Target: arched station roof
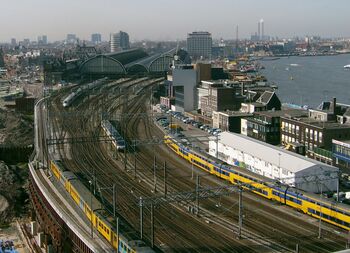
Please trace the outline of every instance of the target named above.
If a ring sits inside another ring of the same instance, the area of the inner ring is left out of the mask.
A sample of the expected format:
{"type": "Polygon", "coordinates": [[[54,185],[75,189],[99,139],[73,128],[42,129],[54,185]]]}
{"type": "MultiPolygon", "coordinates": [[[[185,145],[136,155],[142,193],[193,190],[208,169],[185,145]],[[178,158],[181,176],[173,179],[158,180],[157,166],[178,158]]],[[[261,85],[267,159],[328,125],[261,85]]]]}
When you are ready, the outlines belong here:
{"type": "Polygon", "coordinates": [[[157,73],[166,72],[170,67],[172,63],[173,59],[174,50],[165,53],[161,53],[149,56],[146,52],[141,49],[132,49],[119,52],[103,54],[95,56],[87,60],[81,64],[80,68],[81,74],[97,74],[114,75],[130,73],[157,73]]]}
{"type": "Polygon", "coordinates": [[[165,54],[157,54],[150,56],[130,63],[125,66],[128,73],[129,72],[133,72],[131,73],[140,72],[152,72],[150,73],[159,72],[164,72],[168,70],[172,62],[173,58],[171,55],[165,54]]]}
{"type": "Polygon", "coordinates": [[[98,55],[96,56],[91,58],[82,63],[80,67],[80,72],[83,74],[96,74],[115,75],[124,74],[127,72],[126,71],[123,64],[117,60],[111,57],[104,55],[98,55]]]}
{"type": "Polygon", "coordinates": [[[126,50],[118,52],[110,53],[105,54],[105,55],[114,59],[118,61],[124,65],[126,65],[130,63],[144,58],[149,56],[145,51],[139,48],[134,49],[126,50]]]}

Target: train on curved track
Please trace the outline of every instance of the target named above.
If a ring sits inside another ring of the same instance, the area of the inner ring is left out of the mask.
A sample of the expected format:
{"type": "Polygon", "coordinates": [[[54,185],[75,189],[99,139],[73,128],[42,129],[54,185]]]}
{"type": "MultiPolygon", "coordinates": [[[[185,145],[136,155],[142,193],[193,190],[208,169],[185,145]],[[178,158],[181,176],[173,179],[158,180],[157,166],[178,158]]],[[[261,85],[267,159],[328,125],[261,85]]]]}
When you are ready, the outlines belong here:
{"type": "Polygon", "coordinates": [[[94,88],[98,87],[98,86],[103,84],[104,82],[108,80],[108,79],[109,78],[105,77],[92,82],[88,84],[84,85],[80,87],[75,91],[71,93],[64,99],[62,105],[64,106],[62,107],[67,107],[71,105],[75,100],[85,92],[94,88]]]}
{"type": "Polygon", "coordinates": [[[208,173],[228,181],[265,198],[276,201],[289,206],[311,216],[332,224],[346,230],[350,230],[350,210],[349,206],[321,197],[315,194],[305,192],[288,186],[282,185],[274,180],[261,176],[239,167],[229,165],[207,154],[203,154],[198,152],[176,140],[173,136],[165,134],[164,141],[167,146],[179,156],[186,160],[190,163],[208,173]]]}
{"type": "Polygon", "coordinates": [[[119,234],[119,239],[117,230],[104,216],[100,207],[100,204],[96,198],[92,196],[89,190],[80,182],[75,174],[65,168],[60,160],[53,160],[50,164],[50,169],[53,175],[62,185],[77,205],[81,209],[88,220],[92,223],[94,227],[112,246],[115,249],[122,253],[154,253],[154,250],[147,246],[143,241],[133,238],[129,235],[125,235],[119,234]]]}
{"type": "Polygon", "coordinates": [[[102,120],[101,125],[102,129],[105,131],[106,135],[110,137],[112,139],[112,143],[116,148],[119,151],[124,151],[126,146],[125,141],[116,128],[109,120],[102,120]]]}

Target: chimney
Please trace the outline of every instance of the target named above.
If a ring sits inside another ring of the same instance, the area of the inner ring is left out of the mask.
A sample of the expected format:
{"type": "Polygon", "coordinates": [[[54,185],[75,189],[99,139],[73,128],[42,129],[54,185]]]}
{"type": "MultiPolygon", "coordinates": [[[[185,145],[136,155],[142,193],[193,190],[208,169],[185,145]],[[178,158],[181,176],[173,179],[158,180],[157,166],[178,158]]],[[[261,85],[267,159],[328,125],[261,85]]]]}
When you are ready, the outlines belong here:
{"type": "Polygon", "coordinates": [[[333,113],[335,117],[336,114],[336,99],[334,96],[333,101],[333,113]]]}

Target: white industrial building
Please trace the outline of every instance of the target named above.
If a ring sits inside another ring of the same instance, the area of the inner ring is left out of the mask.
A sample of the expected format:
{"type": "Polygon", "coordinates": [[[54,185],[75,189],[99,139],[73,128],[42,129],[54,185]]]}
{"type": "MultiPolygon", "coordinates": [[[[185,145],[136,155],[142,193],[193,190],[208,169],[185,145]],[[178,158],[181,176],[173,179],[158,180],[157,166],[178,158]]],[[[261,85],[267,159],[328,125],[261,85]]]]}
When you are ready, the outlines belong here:
{"type": "Polygon", "coordinates": [[[218,143],[214,139],[209,142],[209,154],[220,159],[229,164],[243,167],[253,172],[300,189],[310,192],[317,192],[336,191],[338,186],[338,175],[339,169],[333,166],[321,163],[315,160],[310,159],[272,145],[264,143],[243,135],[228,132],[224,132],[219,135],[218,143]]]}

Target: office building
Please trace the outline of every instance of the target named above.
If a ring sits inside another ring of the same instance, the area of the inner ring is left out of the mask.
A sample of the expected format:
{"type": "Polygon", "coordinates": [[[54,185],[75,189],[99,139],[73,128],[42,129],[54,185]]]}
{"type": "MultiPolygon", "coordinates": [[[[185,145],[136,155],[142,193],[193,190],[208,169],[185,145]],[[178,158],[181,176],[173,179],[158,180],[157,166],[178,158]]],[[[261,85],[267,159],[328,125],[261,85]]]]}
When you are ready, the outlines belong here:
{"type": "Polygon", "coordinates": [[[253,117],[247,118],[247,136],[251,137],[258,140],[274,145],[280,145],[280,134],[281,136],[280,127],[280,120],[281,116],[289,116],[298,117],[307,115],[307,111],[300,109],[283,109],[285,110],[270,111],[266,111],[254,112],[253,117]]]}
{"type": "Polygon", "coordinates": [[[101,43],[102,39],[101,34],[95,33],[96,34],[92,34],[91,37],[91,42],[96,45],[97,44],[101,43]]]}
{"type": "Polygon", "coordinates": [[[26,38],[23,40],[23,46],[28,47],[30,44],[30,39],[26,38]]]}
{"type": "Polygon", "coordinates": [[[119,33],[115,33],[111,34],[110,39],[110,46],[111,52],[115,52],[125,50],[130,49],[129,37],[128,33],[121,31],[119,33]]]}
{"type": "Polygon", "coordinates": [[[340,116],[341,110],[340,106],[336,106],[336,99],[334,98],[332,102],[324,102],[316,109],[310,109],[308,116],[302,117],[281,117],[281,142],[283,145],[287,145],[291,143],[297,143],[305,146],[307,156],[328,163],[332,164],[332,140],[334,139],[340,141],[350,139],[350,122],[340,121],[340,119],[346,119],[347,112],[340,116]]]}
{"type": "Polygon", "coordinates": [[[210,33],[208,32],[195,32],[188,34],[187,41],[187,49],[190,56],[194,59],[210,59],[211,57],[212,43],[212,37],[210,33]]]}
{"type": "Polygon", "coordinates": [[[175,101],[171,109],[175,111],[192,111],[196,109],[197,101],[196,103],[197,98],[196,87],[198,83],[198,74],[196,70],[190,65],[183,65],[176,68],[172,70],[172,75],[168,75],[168,80],[170,83],[171,96],[174,97],[175,101]]]}
{"type": "Polygon", "coordinates": [[[212,117],[214,111],[239,110],[241,104],[244,100],[244,98],[236,88],[231,87],[227,86],[221,79],[217,81],[202,81],[201,85],[198,89],[198,95],[199,105],[201,110],[201,114],[208,117],[212,117]]]}
{"type": "Polygon", "coordinates": [[[47,45],[48,43],[47,35],[42,35],[42,41],[43,45],[47,45]]]}
{"type": "Polygon", "coordinates": [[[17,42],[15,38],[11,38],[11,46],[16,46],[17,44],[17,42]]]}
{"type": "Polygon", "coordinates": [[[334,140],[333,138],[332,142],[333,148],[332,147],[333,153],[333,165],[338,167],[344,170],[344,172],[349,173],[350,173],[350,139],[348,140],[342,141],[334,140]]]}
{"type": "Polygon", "coordinates": [[[77,39],[75,34],[67,34],[66,41],[66,43],[70,44],[74,44],[76,42],[76,38],[77,39]]]}
{"type": "Polygon", "coordinates": [[[246,119],[252,116],[252,114],[244,113],[237,111],[227,111],[221,112],[213,111],[212,121],[213,123],[213,128],[220,128],[221,130],[230,132],[241,133],[241,123],[242,119],[246,119]]]}

